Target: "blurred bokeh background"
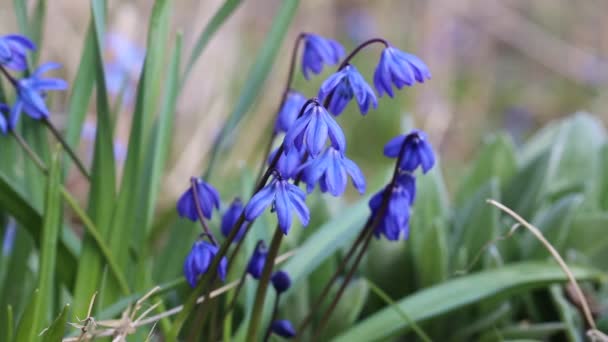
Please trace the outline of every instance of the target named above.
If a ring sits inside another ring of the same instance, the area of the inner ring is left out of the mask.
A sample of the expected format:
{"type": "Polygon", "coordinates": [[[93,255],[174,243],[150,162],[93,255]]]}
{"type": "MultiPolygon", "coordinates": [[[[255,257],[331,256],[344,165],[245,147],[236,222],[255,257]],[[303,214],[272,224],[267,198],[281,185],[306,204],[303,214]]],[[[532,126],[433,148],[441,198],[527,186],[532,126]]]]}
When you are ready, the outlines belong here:
{"type": "MultiPolygon", "coordinates": [[[[428,131],[432,141],[440,154],[448,186],[460,175],[487,133],[505,129],[519,142],[544,123],[580,110],[590,111],[606,121],[608,70],[608,20],[608,2],[597,0],[578,2],[559,0],[434,0],[430,1],[410,0],[308,0],[302,1],[270,77],[263,86],[263,95],[244,121],[236,143],[240,147],[224,157],[226,169],[235,172],[248,163],[257,165],[286,78],[293,41],[299,32],[307,31],[338,39],[349,49],[367,38],[381,35],[401,49],[419,55],[429,66],[434,78],[423,85],[401,91],[396,101],[380,100],[379,109],[362,118],[352,103],[339,120],[347,130],[350,157],[360,164],[368,176],[386,162],[381,153],[382,146],[391,136],[413,124],[428,131]]],[[[267,31],[280,0],[245,1],[215,36],[199,60],[179,100],[170,165],[164,184],[166,196],[160,196],[170,206],[185,186],[184,179],[201,172],[205,157],[225,118],[234,107],[242,82],[267,31]]],[[[105,53],[109,75],[114,72],[116,89],[136,86],[129,83],[138,78],[152,1],[109,1],[108,32],[113,39],[109,39],[105,53]]],[[[54,0],[48,5],[41,59],[58,61],[64,65],[63,77],[71,81],[75,76],[89,19],[89,3],[85,1],[54,0]]],[[[223,1],[219,0],[196,1],[180,0],[173,3],[173,30],[184,32],[187,56],[198,34],[223,1]]],[[[117,159],[123,157],[129,129],[132,100],[127,94],[122,100],[123,111],[119,119],[116,146],[117,159]]],[[[18,30],[10,0],[0,2],[0,34],[18,30]]],[[[380,52],[370,49],[358,57],[356,63],[365,77],[370,81],[380,52]]],[[[331,71],[306,82],[299,72],[296,77],[296,87],[308,96],[314,96],[320,84],[331,71]]],[[[58,93],[54,98],[53,119],[60,127],[65,122],[65,102],[58,93]]],[[[91,107],[91,123],[83,133],[90,136],[94,130],[93,111],[91,107]]],[[[82,154],[91,147],[82,146],[82,154]]]]}

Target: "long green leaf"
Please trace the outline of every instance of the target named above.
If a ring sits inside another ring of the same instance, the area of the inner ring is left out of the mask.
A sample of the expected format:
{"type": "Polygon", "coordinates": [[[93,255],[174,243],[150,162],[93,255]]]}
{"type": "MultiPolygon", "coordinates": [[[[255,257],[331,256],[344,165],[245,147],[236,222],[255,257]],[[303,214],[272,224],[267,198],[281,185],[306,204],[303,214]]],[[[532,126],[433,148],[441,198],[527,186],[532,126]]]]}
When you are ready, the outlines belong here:
{"type": "MultiPolygon", "coordinates": [[[[567,281],[567,277],[559,266],[551,263],[540,263],[526,262],[511,265],[454,279],[424,290],[403,299],[398,302],[399,309],[408,313],[413,321],[418,322],[433,318],[482,301],[488,299],[500,299],[552,284],[567,281]]],[[[337,337],[334,341],[351,341],[355,340],[366,341],[384,340],[404,332],[411,328],[408,323],[403,320],[394,308],[388,307],[377,312],[337,337]]],[[[598,279],[601,275],[598,271],[586,268],[574,267],[573,272],[578,280],[589,280],[598,279]]]]}
{"type": "Polygon", "coordinates": [[[13,341],[16,342],[24,342],[35,341],[36,337],[40,331],[36,332],[35,330],[37,325],[39,321],[35,320],[40,318],[36,310],[38,310],[38,304],[40,295],[40,291],[37,289],[34,290],[26,307],[25,310],[21,316],[18,323],[13,341]]]}
{"type": "Polygon", "coordinates": [[[63,337],[66,329],[68,314],[70,306],[69,304],[66,304],[59,315],[57,317],[48,329],[44,332],[43,337],[43,342],[53,342],[60,341],[63,337]]]}

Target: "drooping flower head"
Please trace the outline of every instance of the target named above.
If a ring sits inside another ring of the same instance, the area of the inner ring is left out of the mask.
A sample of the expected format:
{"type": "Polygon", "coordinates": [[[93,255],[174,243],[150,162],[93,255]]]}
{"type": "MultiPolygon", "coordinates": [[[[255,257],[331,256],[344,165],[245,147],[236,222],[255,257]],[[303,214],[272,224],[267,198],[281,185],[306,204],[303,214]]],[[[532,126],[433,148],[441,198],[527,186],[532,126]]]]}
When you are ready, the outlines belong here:
{"type": "Polygon", "coordinates": [[[308,105],[303,115],[296,120],[284,139],[285,153],[289,152],[292,148],[296,148],[301,151],[303,147],[314,159],[320,154],[326,143],[328,136],[332,146],[341,152],[345,152],[346,144],[344,133],[338,124],[322,105],[316,102],[313,102],[308,105]]]}
{"type": "MultiPolygon", "coordinates": [[[[302,161],[305,154],[303,149],[301,150],[297,148],[292,148],[287,152],[281,154],[275,166],[283,178],[292,179],[296,177],[300,170],[300,166],[302,165],[302,161]]],[[[270,154],[267,162],[270,166],[276,155],[278,151],[278,147],[270,154]]]]}
{"type": "Polygon", "coordinates": [[[286,236],[290,229],[292,221],[292,211],[295,211],[302,225],[305,226],[309,223],[310,218],[310,214],[305,202],[305,194],[300,188],[295,185],[290,183],[285,179],[277,177],[253,196],[245,208],[245,216],[248,221],[252,221],[262,214],[268,206],[272,205],[277,214],[279,226],[286,236]]]}
{"type": "Polygon", "coordinates": [[[33,51],[37,48],[34,43],[28,38],[22,35],[14,34],[8,35],[0,36],[0,65],[7,68],[17,71],[23,71],[27,69],[27,50],[33,51]]]}
{"type": "Polygon", "coordinates": [[[409,228],[410,208],[414,201],[415,197],[415,177],[408,173],[405,173],[398,176],[397,180],[394,186],[389,190],[386,208],[382,212],[381,210],[383,203],[383,198],[387,189],[383,189],[377,193],[370,199],[369,204],[373,216],[382,215],[374,231],[376,237],[384,236],[387,240],[395,241],[402,238],[407,239],[409,235],[409,228]]]}
{"type": "Polygon", "coordinates": [[[41,78],[42,74],[53,69],[60,68],[59,64],[50,62],[42,65],[34,71],[30,77],[17,80],[16,84],[17,98],[11,110],[9,129],[14,129],[20,116],[22,111],[32,118],[38,120],[47,119],[50,113],[47,107],[44,99],[47,91],[56,90],[65,90],[68,86],[64,80],[56,78],[41,78]]]}
{"type": "Polygon", "coordinates": [[[420,165],[424,173],[428,172],[435,164],[435,156],[431,145],[425,132],[418,130],[412,130],[409,134],[397,136],[389,141],[384,148],[384,155],[391,158],[398,158],[403,144],[404,144],[400,165],[399,166],[401,170],[412,172],[420,165]]]}
{"type": "MultiPolygon", "coordinates": [[[[201,275],[206,274],[209,268],[218,252],[218,247],[206,241],[196,241],[194,244],[184,263],[184,274],[191,287],[196,287],[198,280],[201,275]]],[[[222,257],[218,267],[218,274],[221,280],[224,281],[227,273],[227,261],[226,257],[222,257]]]]}
{"type": "Polygon", "coordinates": [[[259,279],[262,273],[267,258],[268,252],[267,248],[264,242],[260,240],[257,245],[249,261],[247,268],[247,272],[255,279],[259,279]]]}
{"type": "Polygon", "coordinates": [[[329,110],[332,114],[337,115],[341,114],[342,112],[353,97],[355,98],[359,106],[361,113],[365,115],[368,112],[370,105],[375,109],[377,106],[377,99],[372,89],[367,83],[363,77],[353,65],[348,65],[329,77],[321,86],[318,96],[321,102],[329,98],[329,110]]]}
{"type": "Polygon", "coordinates": [[[10,107],[5,104],[0,103],[0,133],[4,134],[5,135],[8,131],[8,123],[7,119],[9,111],[10,111],[10,107]]]}
{"type": "Polygon", "coordinates": [[[305,36],[305,42],[302,60],[302,71],[306,79],[309,79],[309,70],[318,75],[322,71],[324,64],[331,65],[336,65],[345,54],[344,48],[335,40],[324,38],[318,35],[307,33],[305,36]]]}
{"type": "Polygon", "coordinates": [[[400,89],[405,85],[412,86],[416,81],[422,83],[426,80],[430,79],[431,75],[429,69],[423,61],[414,55],[407,53],[401,51],[392,46],[388,46],[383,51],[378,65],[374,74],[374,84],[380,96],[386,92],[390,97],[394,96],[392,85],[400,89]]]}
{"type": "Polygon", "coordinates": [[[306,103],[307,99],[303,94],[294,90],[289,90],[281,109],[278,115],[277,120],[275,124],[275,132],[287,132],[291,127],[295,121],[303,105],[306,103]]]}
{"type": "Polygon", "coordinates": [[[287,338],[292,338],[296,336],[296,332],[292,324],[289,320],[277,320],[272,323],[271,328],[272,332],[282,337],[287,338]]]}
{"type": "Polygon", "coordinates": [[[341,152],[330,146],[324,151],[322,155],[305,163],[302,167],[303,171],[302,175],[302,179],[307,185],[307,189],[309,193],[314,189],[315,184],[319,184],[322,192],[328,192],[334,196],[339,196],[343,194],[346,189],[348,178],[350,175],[354,187],[362,194],[366,191],[366,182],[363,174],[359,168],[353,161],[349,159],[341,152]]]}
{"type": "Polygon", "coordinates": [[[276,272],[272,275],[271,280],[273,286],[278,294],[280,294],[286,291],[290,288],[291,284],[291,279],[288,273],[284,271],[281,270],[276,272]]]}
{"type": "MultiPolygon", "coordinates": [[[[195,184],[198,197],[200,201],[200,208],[202,211],[204,218],[211,219],[213,208],[219,209],[220,203],[220,197],[218,191],[212,186],[199,178],[192,178],[194,180],[190,182],[195,184]]],[[[198,217],[197,206],[196,200],[194,196],[193,188],[192,184],[181,196],[177,203],[177,210],[180,216],[190,219],[192,221],[197,221],[198,217]]]]}
{"type": "MultiPolygon", "coordinates": [[[[228,237],[231,231],[243,212],[244,206],[240,198],[236,197],[233,201],[222,217],[221,224],[221,231],[224,236],[228,237]]],[[[242,238],[245,232],[246,224],[244,223],[238,228],[239,230],[233,242],[239,242],[242,238]]]]}

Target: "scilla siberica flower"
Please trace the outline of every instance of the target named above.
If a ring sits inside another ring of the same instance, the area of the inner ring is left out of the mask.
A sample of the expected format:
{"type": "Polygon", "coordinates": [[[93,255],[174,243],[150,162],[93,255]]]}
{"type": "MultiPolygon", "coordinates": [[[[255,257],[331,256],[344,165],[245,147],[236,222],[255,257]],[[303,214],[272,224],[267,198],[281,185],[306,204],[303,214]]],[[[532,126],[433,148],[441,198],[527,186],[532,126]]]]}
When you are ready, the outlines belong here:
{"type": "MultiPolygon", "coordinates": [[[[410,208],[414,201],[415,197],[415,177],[408,173],[405,173],[398,176],[397,181],[388,194],[388,203],[380,219],[373,234],[377,237],[383,236],[392,241],[399,240],[400,238],[407,239],[409,234],[409,228],[410,208]]],[[[369,204],[373,216],[378,215],[382,206],[386,188],[378,192],[370,199],[369,204]]]]}
{"type": "Polygon", "coordinates": [[[271,280],[273,286],[277,293],[280,294],[286,291],[290,288],[291,284],[291,280],[289,274],[286,272],[281,270],[276,272],[272,275],[271,280]]]}
{"type": "Polygon", "coordinates": [[[295,121],[302,107],[306,102],[307,98],[299,92],[293,90],[289,90],[286,96],[285,100],[279,113],[275,125],[275,132],[287,132],[291,127],[295,121]]]}
{"type": "Polygon", "coordinates": [[[272,323],[271,328],[272,332],[282,337],[287,338],[291,338],[295,337],[296,333],[296,332],[292,324],[289,320],[277,320],[272,323]]]}
{"type": "Polygon", "coordinates": [[[27,50],[33,51],[37,48],[34,43],[28,38],[21,35],[14,34],[8,35],[0,36],[0,65],[16,71],[22,71],[27,69],[27,50]]]}
{"type": "MultiPolygon", "coordinates": [[[[214,258],[218,252],[218,247],[206,241],[196,241],[194,244],[184,263],[184,274],[191,287],[196,287],[199,277],[207,272],[214,258]]],[[[227,261],[226,257],[222,257],[218,267],[218,274],[221,280],[224,281],[227,273],[227,261]]]]}
{"type": "Polygon", "coordinates": [[[61,79],[55,78],[41,78],[42,74],[53,69],[60,68],[59,64],[50,62],[42,65],[34,71],[30,77],[18,80],[16,84],[17,98],[11,110],[9,129],[14,129],[20,116],[22,111],[32,118],[38,120],[49,118],[49,112],[44,99],[46,91],[55,90],[63,90],[67,89],[67,82],[61,79]]]}
{"type": "MultiPolygon", "coordinates": [[[[221,224],[221,232],[225,237],[229,236],[232,229],[237,222],[243,212],[244,206],[240,198],[235,198],[231,204],[222,217],[221,224]]],[[[242,238],[245,232],[246,224],[244,223],[238,228],[239,230],[233,242],[239,242],[242,238]]]]}
{"type": "MultiPolygon", "coordinates": [[[[295,177],[299,172],[299,168],[302,162],[304,155],[304,151],[297,148],[292,148],[287,152],[282,154],[279,158],[275,167],[284,178],[291,179],[295,177]]],[[[269,166],[276,156],[278,149],[275,149],[270,155],[267,162],[269,166]]]]}
{"type": "Polygon", "coordinates": [[[389,141],[384,148],[384,155],[391,158],[398,158],[403,144],[405,143],[403,150],[403,155],[399,167],[403,170],[412,172],[419,166],[421,166],[424,173],[428,172],[435,164],[435,157],[432,147],[429,142],[425,132],[418,130],[412,130],[409,134],[397,136],[389,141]]]}
{"type": "Polygon", "coordinates": [[[305,202],[305,194],[300,188],[295,185],[290,183],[285,179],[278,177],[273,180],[253,196],[245,208],[245,216],[248,221],[252,221],[262,214],[265,209],[272,204],[277,214],[280,228],[286,236],[291,226],[292,218],[292,212],[294,209],[303,226],[308,225],[310,218],[310,214],[305,202]]]}
{"type": "Polygon", "coordinates": [[[374,74],[374,84],[381,97],[385,91],[390,97],[394,96],[392,85],[400,89],[405,85],[412,86],[416,81],[422,83],[426,80],[431,78],[430,71],[424,62],[417,57],[411,54],[403,52],[391,46],[384,49],[377,67],[374,74]]]}
{"type": "Polygon", "coordinates": [[[286,154],[294,147],[301,151],[306,142],[305,148],[313,158],[317,157],[324,148],[328,136],[333,147],[342,152],[345,152],[346,146],[345,136],[341,128],[323,106],[316,102],[309,104],[303,115],[297,119],[285,137],[284,141],[286,154]]]}
{"type": "Polygon", "coordinates": [[[359,168],[353,161],[349,159],[341,152],[330,146],[325,151],[320,157],[308,161],[302,166],[303,170],[302,179],[307,185],[307,189],[310,194],[318,181],[322,192],[328,192],[334,196],[339,196],[343,194],[346,189],[348,178],[350,175],[354,187],[362,194],[366,191],[366,182],[363,174],[359,168]]]}
{"type": "Polygon", "coordinates": [[[247,268],[247,272],[255,279],[259,279],[262,273],[267,258],[268,252],[266,245],[263,241],[259,241],[249,261],[247,268]]]}
{"type": "Polygon", "coordinates": [[[302,71],[306,79],[309,79],[309,70],[318,75],[322,70],[324,64],[333,65],[338,63],[345,53],[344,48],[335,40],[324,38],[318,35],[308,33],[305,36],[305,41],[304,50],[302,58],[302,71]]]}
{"type": "Polygon", "coordinates": [[[370,105],[375,109],[377,106],[377,99],[372,89],[355,67],[351,65],[347,65],[346,67],[329,77],[321,86],[318,96],[321,102],[329,98],[329,110],[332,114],[337,115],[341,114],[342,112],[353,97],[355,98],[359,106],[361,113],[365,115],[368,112],[370,105]]]}
{"type": "Polygon", "coordinates": [[[6,119],[7,116],[10,110],[10,107],[9,107],[5,104],[0,103],[0,133],[5,134],[7,133],[8,129],[8,123],[6,119]]]}
{"type": "MultiPolygon", "coordinates": [[[[220,203],[220,197],[218,191],[212,186],[199,178],[194,178],[197,192],[202,212],[207,219],[211,219],[213,208],[219,209],[220,203]]],[[[177,210],[180,216],[181,217],[185,217],[193,221],[197,221],[198,218],[197,205],[195,200],[192,185],[181,196],[177,203],[177,210]]]]}

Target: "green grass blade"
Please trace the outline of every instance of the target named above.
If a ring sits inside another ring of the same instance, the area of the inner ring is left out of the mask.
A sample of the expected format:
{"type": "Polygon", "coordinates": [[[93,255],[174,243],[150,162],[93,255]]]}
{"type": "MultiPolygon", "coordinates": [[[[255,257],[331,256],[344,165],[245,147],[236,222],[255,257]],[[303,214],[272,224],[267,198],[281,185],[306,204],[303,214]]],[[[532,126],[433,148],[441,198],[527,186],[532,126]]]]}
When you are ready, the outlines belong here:
{"type": "Polygon", "coordinates": [[[30,297],[30,300],[23,313],[18,323],[13,341],[16,342],[27,342],[36,340],[37,336],[40,331],[36,332],[35,330],[38,322],[40,321],[35,320],[39,318],[36,312],[38,309],[38,303],[40,295],[40,291],[36,288],[30,297]]]}
{"type": "Polygon", "coordinates": [[[66,329],[67,321],[70,305],[66,304],[60,313],[48,329],[44,332],[43,337],[43,342],[53,342],[60,341],[63,337],[66,329]]]}
{"type": "Polygon", "coordinates": [[[14,321],[12,305],[8,305],[7,308],[7,318],[5,322],[5,333],[6,341],[12,341],[13,337],[14,321]]]}
{"type": "Polygon", "coordinates": [[[220,132],[219,137],[212,148],[207,168],[205,172],[204,178],[209,179],[216,164],[219,153],[228,143],[238,124],[249,110],[263,89],[263,85],[269,74],[275,62],[278,52],[299,4],[299,0],[284,0],[274,18],[273,23],[263,45],[258,53],[254,63],[247,77],[239,98],[234,109],[224,124],[220,132]]]}
{"type": "MultiPolygon", "coordinates": [[[[524,262],[473,274],[451,280],[408,296],[396,303],[402,311],[409,313],[412,320],[418,322],[433,318],[487,299],[497,300],[555,283],[566,282],[567,278],[562,269],[554,264],[544,263],[524,262]]],[[[408,330],[412,327],[401,318],[394,308],[387,307],[372,315],[337,337],[334,341],[348,341],[359,340],[363,341],[384,340],[408,330]]],[[[573,267],[572,271],[578,280],[590,280],[597,279],[602,275],[598,271],[587,268],[573,267]]]]}
{"type": "Polygon", "coordinates": [[[211,19],[200,34],[197,40],[193,50],[189,58],[181,80],[182,87],[187,80],[196,62],[213,36],[222,25],[238,7],[242,2],[242,0],[226,0],[211,19]]]}

